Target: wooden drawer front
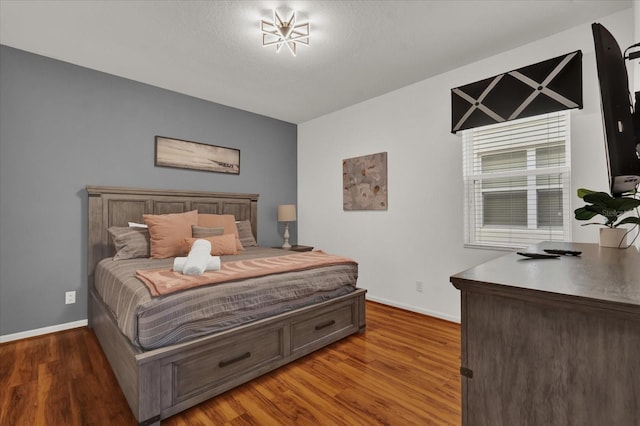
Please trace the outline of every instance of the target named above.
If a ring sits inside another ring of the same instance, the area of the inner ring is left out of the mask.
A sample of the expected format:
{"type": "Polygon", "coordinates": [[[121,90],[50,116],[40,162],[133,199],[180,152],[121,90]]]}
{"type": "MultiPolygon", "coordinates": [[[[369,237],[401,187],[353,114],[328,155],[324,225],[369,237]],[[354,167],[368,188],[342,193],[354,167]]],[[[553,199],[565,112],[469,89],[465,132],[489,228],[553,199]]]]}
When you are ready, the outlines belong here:
{"type": "Polygon", "coordinates": [[[327,311],[321,312],[311,318],[292,324],[292,350],[296,351],[321,340],[331,340],[331,338],[339,338],[354,331],[356,324],[355,305],[352,301],[327,311]]]}
{"type": "Polygon", "coordinates": [[[282,327],[269,330],[265,330],[240,342],[229,341],[218,345],[208,350],[204,350],[187,359],[172,364],[173,372],[174,403],[189,397],[194,393],[200,393],[219,386],[225,382],[238,376],[239,372],[245,373],[284,356],[283,331],[282,327]]]}

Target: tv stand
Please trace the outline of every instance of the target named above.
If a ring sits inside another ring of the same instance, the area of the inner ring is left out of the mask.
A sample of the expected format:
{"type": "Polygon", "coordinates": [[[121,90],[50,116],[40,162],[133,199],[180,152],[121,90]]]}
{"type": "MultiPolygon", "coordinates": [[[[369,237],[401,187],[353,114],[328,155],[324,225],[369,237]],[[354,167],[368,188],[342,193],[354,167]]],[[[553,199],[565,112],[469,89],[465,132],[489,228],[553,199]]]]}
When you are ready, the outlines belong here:
{"type": "Polygon", "coordinates": [[[462,336],[462,425],[637,425],[640,418],[640,253],[633,247],[626,250],[600,247],[594,244],[566,243],[543,243],[528,250],[541,252],[546,248],[582,251],[582,256],[564,256],[559,259],[527,259],[514,253],[493,260],[452,276],[451,281],[461,292],[462,336]]]}

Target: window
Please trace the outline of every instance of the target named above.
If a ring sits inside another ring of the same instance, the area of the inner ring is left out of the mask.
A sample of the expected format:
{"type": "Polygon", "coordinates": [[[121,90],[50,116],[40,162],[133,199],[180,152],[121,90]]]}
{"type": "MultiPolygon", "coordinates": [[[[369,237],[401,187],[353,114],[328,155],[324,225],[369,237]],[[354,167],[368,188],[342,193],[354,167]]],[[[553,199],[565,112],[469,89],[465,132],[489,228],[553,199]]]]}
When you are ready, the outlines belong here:
{"type": "Polygon", "coordinates": [[[546,240],[561,241],[570,239],[571,212],[570,207],[570,175],[569,112],[563,111],[496,124],[463,131],[463,163],[465,195],[465,245],[498,248],[520,248],[546,240]]]}

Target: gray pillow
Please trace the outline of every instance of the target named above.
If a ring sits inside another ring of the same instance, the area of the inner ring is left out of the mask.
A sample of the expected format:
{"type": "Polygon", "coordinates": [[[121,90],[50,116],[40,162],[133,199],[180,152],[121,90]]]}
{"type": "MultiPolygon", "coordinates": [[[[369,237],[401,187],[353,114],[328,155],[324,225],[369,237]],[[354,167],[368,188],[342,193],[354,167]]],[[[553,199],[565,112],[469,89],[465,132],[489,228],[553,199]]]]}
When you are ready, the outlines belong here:
{"type": "Polygon", "coordinates": [[[238,229],[239,237],[241,243],[243,247],[256,247],[257,243],[251,229],[251,224],[249,220],[241,221],[236,223],[237,229],[238,229]]]}
{"type": "Polygon", "coordinates": [[[192,225],[192,238],[204,238],[214,236],[219,236],[224,234],[224,227],[216,227],[212,228],[204,227],[196,225],[192,225]]]}
{"type": "Polygon", "coordinates": [[[119,260],[139,258],[150,258],[150,237],[148,229],[136,227],[109,227],[108,231],[112,237],[116,251],[113,260],[119,260]]]}

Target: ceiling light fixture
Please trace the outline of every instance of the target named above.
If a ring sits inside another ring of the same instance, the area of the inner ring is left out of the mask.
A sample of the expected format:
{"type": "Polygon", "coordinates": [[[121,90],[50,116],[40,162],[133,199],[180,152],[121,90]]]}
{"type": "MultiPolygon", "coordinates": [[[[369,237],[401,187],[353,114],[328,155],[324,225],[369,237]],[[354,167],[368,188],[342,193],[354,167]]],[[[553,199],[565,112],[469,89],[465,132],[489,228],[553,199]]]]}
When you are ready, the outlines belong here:
{"type": "Polygon", "coordinates": [[[279,52],[283,45],[286,45],[294,56],[296,56],[296,45],[299,43],[309,46],[310,26],[309,22],[299,23],[296,22],[296,11],[292,12],[290,17],[287,21],[283,19],[274,8],[272,22],[261,20],[261,30],[263,34],[262,46],[276,46],[276,51],[279,52]]]}

